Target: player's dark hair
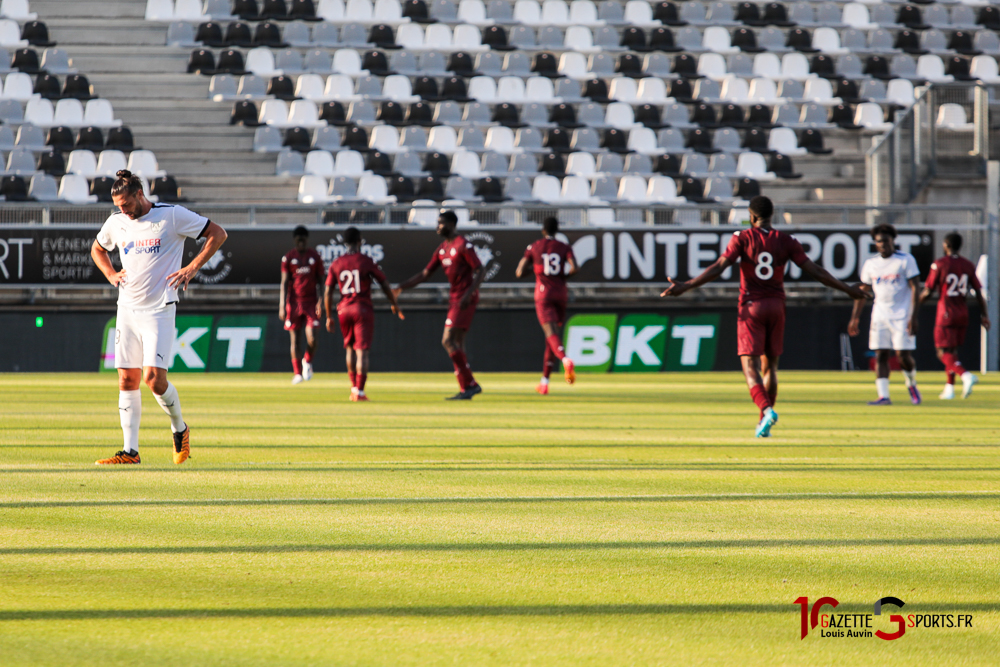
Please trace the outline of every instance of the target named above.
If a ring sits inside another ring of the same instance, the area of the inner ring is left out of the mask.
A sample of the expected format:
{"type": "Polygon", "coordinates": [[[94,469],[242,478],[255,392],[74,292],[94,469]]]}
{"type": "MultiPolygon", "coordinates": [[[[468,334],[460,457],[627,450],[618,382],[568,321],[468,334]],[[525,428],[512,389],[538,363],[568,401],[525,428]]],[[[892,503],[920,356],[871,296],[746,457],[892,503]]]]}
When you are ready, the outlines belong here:
{"type": "Polygon", "coordinates": [[[112,196],[124,195],[133,196],[143,191],[142,182],[139,176],[135,175],[130,170],[119,170],[116,174],[117,178],[112,187],[111,192],[112,196]]]}
{"type": "Polygon", "coordinates": [[[447,210],[440,213],[439,219],[449,223],[454,226],[457,226],[458,218],[454,211],[450,210],[447,210]]]}
{"type": "Polygon", "coordinates": [[[293,237],[309,237],[309,232],[307,227],[300,225],[293,230],[293,237]]]}
{"type": "Polygon", "coordinates": [[[559,225],[558,219],[555,217],[548,217],[543,220],[542,224],[542,228],[545,233],[550,236],[554,235],[558,231],[559,225]]]}
{"type": "Polygon", "coordinates": [[[772,202],[768,197],[759,195],[752,198],[749,203],[748,210],[757,217],[766,220],[772,218],[774,211],[774,207],[772,202]]]}
{"type": "Polygon", "coordinates": [[[962,236],[956,232],[948,233],[944,238],[944,241],[952,251],[957,252],[961,249],[963,241],[962,236]]]}
{"type": "Polygon", "coordinates": [[[878,236],[884,234],[893,239],[897,238],[897,231],[893,225],[886,223],[882,223],[872,228],[871,233],[872,238],[874,239],[878,236]]]}
{"type": "Polygon", "coordinates": [[[355,227],[349,227],[343,232],[342,238],[345,244],[350,245],[355,245],[361,242],[361,232],[355,227]]]}

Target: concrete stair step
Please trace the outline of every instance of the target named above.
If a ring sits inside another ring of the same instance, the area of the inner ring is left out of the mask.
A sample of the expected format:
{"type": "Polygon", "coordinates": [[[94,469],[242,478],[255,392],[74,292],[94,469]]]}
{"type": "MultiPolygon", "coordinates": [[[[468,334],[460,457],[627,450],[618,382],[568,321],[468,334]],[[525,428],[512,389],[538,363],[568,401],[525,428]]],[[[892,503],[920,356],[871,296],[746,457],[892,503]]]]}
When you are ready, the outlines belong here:
{"type": "Polygon", "coordinates": [[[70,18],[91,18],[95,17],[122,18],[144,18],[146,4],[145,0],[30,0],[30,11],[38,13],[40,20],[46,21],[53,17],[70,18]]]}
{"type": "Polygon", "coordinates": [[[204,151],[200,153],[185,151],[162,150],[156,152],[160,167],[172,174],[183,174],[187,176],[274,176],[276,160],[275,155],[249,153],[238,151],[204,151]]]}
{"type": "MultiPolygon", "coordinates": [[[[142,18],[135,19],[115,18],[113,25],[105,18],[96,18],[92,15],[88,18],[42,18],[48,27],[51,39],[58,42],[60,47],[68,50],[80,46],[111,44],[122,46],[165,46],[168,24],[146,21],[142,18]]],[[[78,3],[65,2],[66,5],[74,5],[78,3]]]]}
{"type": "Polygon", "coordinates": [[[182,175],[175,177],[185,196],[193,201],[214,202],[225,202],[243,204],[268,201],[273,202],[290,203],[296,201],[299,177],[257,176],[216,176],[194,177],[182,175]]]}

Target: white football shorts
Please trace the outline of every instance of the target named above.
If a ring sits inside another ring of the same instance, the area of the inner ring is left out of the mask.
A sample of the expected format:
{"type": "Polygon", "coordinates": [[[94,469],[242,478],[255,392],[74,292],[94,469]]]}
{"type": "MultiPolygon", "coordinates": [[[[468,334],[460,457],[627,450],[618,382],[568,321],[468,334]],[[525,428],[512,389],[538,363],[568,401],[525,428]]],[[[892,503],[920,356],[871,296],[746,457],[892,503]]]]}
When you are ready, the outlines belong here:
{"type": "Polygon", "coordinates": [[[882,320],[873,319],[871,322],[869,344],[870,350],[916,350],[916,337],[908,334],[906,330],[908,320],[904,319],[882,320]]]}
{"type": "Polygon", "coordinates": [[[115,338],[115,368],[125,368],[156,367],[167,369],[171,361],[171,354],[176,333],[175,324],[176,304],[170,304],[163,308],[154,310],[135,310],[119,307],[117,314],[115,338]]]}

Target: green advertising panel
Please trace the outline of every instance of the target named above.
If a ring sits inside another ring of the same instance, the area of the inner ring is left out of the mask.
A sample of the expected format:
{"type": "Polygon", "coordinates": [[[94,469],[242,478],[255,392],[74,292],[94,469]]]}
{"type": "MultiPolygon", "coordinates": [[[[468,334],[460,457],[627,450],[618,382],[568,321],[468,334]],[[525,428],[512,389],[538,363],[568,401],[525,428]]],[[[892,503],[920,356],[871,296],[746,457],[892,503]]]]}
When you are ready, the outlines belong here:
{"type": "Polygon", "coordinates": [[[663,369],[667,371],[711,371],[715,364],[720,316],[716,314],[711,314],[674,317],[669,330],[666,358],[663,369]]]}
{"type": "Polygon", "coordinates": [[[172,372],[204,372],[207,366],[210,352],[213,317],[209,315],[181,315],[176,317],[176,335],[171,353],[171,362],[168,370],[172,372]]]}
{"type": "Polygon", "coordinates": [[[100,361],[99,370],[102,372],[116,372],[115,363],[115,344],[116,318],[110,318],[106,324],[102,338],[102,343],[103,347],[100,361]]]}
{"type": "Polygon", "coordinates": [[[210,360],[208,366],[208,372],[259,372],[262,364],[266,329],[268,317],[261,315],[249,316],[226,316],[219,319],[214,332],[210,360]]]}
{"type": "Polygon", "coordinates": [[[631,314],[623,317],[618,326],[613,368],[614,372],[659,372],[663,364],[669,317],[651,314],[631,314]]]}
{"type": "Polygon", "coordinates": [[[613,363],[612,354],[614,348],[617,318],[616,314],[579,314],[571,317],[565,327],[564,344],[567,354],[574,362],[577,371],[587,373],[600,373],[607,372],[613,363]]]}

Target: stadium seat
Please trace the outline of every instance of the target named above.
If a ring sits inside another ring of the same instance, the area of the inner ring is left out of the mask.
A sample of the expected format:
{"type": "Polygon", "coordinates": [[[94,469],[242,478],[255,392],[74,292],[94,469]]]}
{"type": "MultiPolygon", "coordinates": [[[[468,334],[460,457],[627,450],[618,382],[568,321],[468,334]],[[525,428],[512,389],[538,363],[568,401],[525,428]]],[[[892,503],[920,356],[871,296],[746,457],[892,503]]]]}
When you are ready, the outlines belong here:
{"type": "Polygon", "coordinates": [[[127,169],[138,175],[147,179],[163,176],[167,173],[164,170],[160,169],[155,156],[151,151],[145,150],[134,150],[129,155],[127,169]]]}
{"type": "Polygon", "coordinates": [[[102,151],[98,157],[96,169],[96,175],[101,176],[115,176],[118,171],[126,168],[127,164],[126,158],[123,152],[111,149],[102,151]]]}
{"type": "Polygon", "coordinates": [[[940,106],[938,112],[935,124],[937,128],[953,131],[966,132],[970,132],[974,130],[975,124],[968,121],[966,111],[961,105],[953,103],[945,103],[940,106]]]}
{"type": "Polygon", "coordinates": [[[328,185],[326,179],[319,176],[311,175],[303,175],[300,179],[299,184],[297,198],[300,203],[307,204],[321,204],[326,203],[329,199],[327,193],[328,185]]]}
{"type": "MultiPolygon", "coordinates": [[[[58,193],[58,198],[73,204],[84,204],[95,203],[99,200],[96,195],[91,195],[87,178],[79,174],[68,173],[62,177],[58,193]]],[[[10,200],[9,194],[7,199],[10,200]]]]}

